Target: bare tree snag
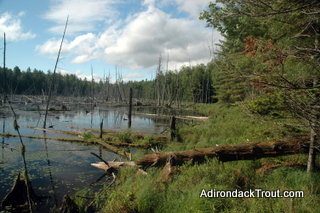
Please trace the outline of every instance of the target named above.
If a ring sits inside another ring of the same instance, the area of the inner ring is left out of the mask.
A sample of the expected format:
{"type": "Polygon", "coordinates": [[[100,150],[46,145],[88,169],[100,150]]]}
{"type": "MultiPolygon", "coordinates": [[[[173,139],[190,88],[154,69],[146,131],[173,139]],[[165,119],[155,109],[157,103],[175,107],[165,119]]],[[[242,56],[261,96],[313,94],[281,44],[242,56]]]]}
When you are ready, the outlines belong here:
{"type": "Polygon", "coordinates": [[[100,131],[99,138],[101,139],[103,135],[103,118],[102,121],[100,123],[100,131]]]}
{"type": "Polygon", "coordinates": [[[134,89],[130,88],[129,93],[129,105],[128,120],[128,128],[131,128],[132,118],[132,104],[133,90],[134,89]]]}
{"type": "Polygon", "coordinates": [[[4,88],[3,102],[4,104],[6,103],[7,89],[7,84],[6,69],[6,34],[4,31],[4,41],[3,39],[4,43],[3,56],[3,64],[4,80],[3,78],[4,88]]]}
{"type": "Polygon", "coordinates": [[[161,106],[161,90],[160,92],[161,86],[160,87],[161,82],[160,81],[162,73],[161,74],[161,69],[162,57],[160,53],[158,67],[156,73],[156,87],[157,101],[157,105],[158,107],[161,106]]]}
{"type": "Polygon", "coordinates": [[[170,122],[170,132],[171,130],[170,137],[171,141],[175,140],[176,136],[176,120],[175,116],[172,116],[170,122]]]}
{"type": "Polygon", "coordinates": [[[62,49],[63,42],[65,37],[66,31],[68,24],[69,16],[68,16],[66,21],[64,30],[60,45],[56,61],[53,73],[52,79],[50,83],[48,96],[46,105],[45,116],[44,121],[43,128],[46,128],[46,124],[48,112],[51,98],[52,92],[54,86],[56,74],[57,67],[59,60],[62,49]]]}

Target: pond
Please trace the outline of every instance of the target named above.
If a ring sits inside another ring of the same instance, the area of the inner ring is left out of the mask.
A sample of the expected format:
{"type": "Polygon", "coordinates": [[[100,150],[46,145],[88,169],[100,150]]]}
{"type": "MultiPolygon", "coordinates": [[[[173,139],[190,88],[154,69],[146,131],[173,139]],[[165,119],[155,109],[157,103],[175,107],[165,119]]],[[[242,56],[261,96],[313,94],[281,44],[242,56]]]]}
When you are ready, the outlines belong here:
{"type": "MultiPolygon", "coordinates": [[[[77,190],[92,186],[89,185],[96,181],[103,173],[89,164],[99,161],[91,152],[99,154],[106,160],[121,160],[121,157],[111,152],[96,145],[89,145],[85,144],[26,138],[22,138],[26,148],[25,157],[29,175],[34,190],[37,195],[49,197],[41,204],[39,212],[46,212],[48,207],[53,207],[56,202],[60,204],[64,194],[72,194],[77,190]]],[[[85,128],[99,129],[100,123],[103,118],[103,128],[111,130],[127,130],[127,107],[95,107],[93,111],[80,106],[76,109],[71,111],[58,111],[50,112],[47,121],[47,126],[60,130],[81,131],[85,128]]],[[[23,163],[20,148],[20,143],[19,138],[10,137],[1,137],[0,164],[0,199],[1,201],[10,190],[14,181],[19,173],[23,174],[23,163]]],[[[14,106],[17,116],[21,134],[43,136],[44,132],[26,127],[29,126],[34,126],[43,127],[44,112],[32,111],[26,111],[23,106],[14,106]]],[[[140,113],[137,113],[132,115],[132,132],[147,133],[158,133],[163,132],[168,125],[168,119],[156,119],[152,117],[147,117],[140,113]]],[[[1,132],[7,132],[16,134],[13,124],[13,116],[11,112],[6,110],[1,119],[1,132]]],[[[45,136],[52,137],[75,137],[52,132],[47,132],[45,136]]]]}

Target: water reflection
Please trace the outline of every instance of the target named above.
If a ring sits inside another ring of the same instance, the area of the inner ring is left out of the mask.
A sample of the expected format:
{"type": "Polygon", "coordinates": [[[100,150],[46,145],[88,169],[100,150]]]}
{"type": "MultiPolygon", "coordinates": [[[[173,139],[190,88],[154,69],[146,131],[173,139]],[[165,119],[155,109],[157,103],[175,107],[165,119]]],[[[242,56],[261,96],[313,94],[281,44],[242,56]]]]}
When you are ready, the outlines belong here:
{"type": "MultiPolygon", "coordinates": [[[[2,155],[2,159],[1,157],[2,161],[0,162],[4,162],[4,152],[5,142],[5,138],[6,137],[2,136],[2,153],[1,151],[2,155]]],[[[2,125],[3,123],[2,128],[2,132],[5,133],[5,119],[3,116],[3,120],[2,125]]]]}
{"type": "Polygon", "coordinates": [[[46,133],[44,130],[43,135],[45,139],[42,141],[44,141],[44,145],[46,156],[47,165],[49,176],[50,184],[53,196],[53,201],[55,206],[58,206],[58,202],[56,193],[55,191],[55,187],[53,179],[51,167],[51,163],[49,157],[48,145],[47,144],[46,133]]]}
{"type": "MultiPolygon", "coordinates": [[[[3,136],[1,144],[0,185],[0,201],[10,190],[14,181],[23,167],[32,182],[32,186],[36,194],[44,195],[48,197],[41,205],[39,211],[47,212],[48,208],[60,203],[64,194],[68,193],[73,194],[75,190],[87,187],[101,176],[102,172],[94,168],[89,164],[98,160],[89,152],[95,152],[104,159],[109,160],[117,159],[121,161],[121,157],[100,147],[91,145],[35,139],[26,138],[22,141],[25,145],[25,156],[22,157],[20,151],[20,142],[15,138],[7,138],[3,136]]],[[[48,126],[52,126],[54,129],[75,131],[75,129],[79,129],[90,128],[99,129],[102,119],[104,129],[117,130],[127,130],[127,108],[97,107],[93,111],[88,112],[84,109],[63,112],[59,111],[55,112],[49,112],[48,119],[48,126]]],[[[53,137],[75,137],[52,132],[42,133],[44,132],[28,128],[26,126],[40,126],[43,122],[43,116],[40,116],[39,111],[30,111],[16,110],[18,122],[20,126],[20,131],[22,135],[29,135],[53,137]]],[[[143,133],[160,133],[167,125],[168,121],[165,119],[157,119],[133,114],[132,119],[132,131],[143,133]]],[[[7,113],[7,116],[2,118],[2,132],[6,132],[15,133],[13,126],[7,124],[12,124],[14,120],[13,116],[7,113]]]]}

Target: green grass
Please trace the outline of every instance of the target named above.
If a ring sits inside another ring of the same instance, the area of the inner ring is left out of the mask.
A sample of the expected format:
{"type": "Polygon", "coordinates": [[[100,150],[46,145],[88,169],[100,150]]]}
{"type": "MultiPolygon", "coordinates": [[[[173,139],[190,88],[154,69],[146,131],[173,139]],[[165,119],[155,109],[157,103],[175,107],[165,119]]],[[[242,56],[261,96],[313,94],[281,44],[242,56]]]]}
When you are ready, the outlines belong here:
{"type": "MultiPolygon", "coordinates": [[[[162,182],[161,177],[162,168],[151,168],[147,170],[148,176],[137,175],[137,171],[131,168],[121,169],[114,189],[104,189],[105,200],[100,198],[100,206],[103,206],[102,212],[132,212],[147,213],[151,212],[168,213],[191,212],[195,213],[228,212],[288,212],[293,205],[295,212],[320,212],[319,200],[320,186],[317,181],[320,177],[320,173],[307,174],[305,169],[296,167],[282,167],[269,171],[262,176],[255,171],[260,168],[262,162],[276,163],[286,161],[295,161],[306,162],[306,155],[295,155],[272,158],[266,158],[254,161],[240,161],[221,163],[214,159],[209,159],[205,163],[193,165],[187,163],[179,168],[170,181],[162,182]],[[230,190],[248,190],[258,188],[269,190],[304,190],[305,198],[297,198],[293,200],[289,198],[199,198],[202,189],[230,190]]],[[[173,142],[162,151],[184,150],[199,147],[207,147],[248,142],[270,141],[282,138],[306,134],[306,130],[292,125],[293,120],[275,120],[271,119],[264,121],[252,118],[238,106],[205,105],[204,111],[211,112],[209,121],[192,127],[186,126],[179,129],[184,142],[173,142]]]]}
{"type": "Polygon", "coordinates": [[[122,133],[118,133],[117,136],[121,142],[127,143],[131,143],[136,140],[134,137],[130,132],[120,132],[122,133]]]}

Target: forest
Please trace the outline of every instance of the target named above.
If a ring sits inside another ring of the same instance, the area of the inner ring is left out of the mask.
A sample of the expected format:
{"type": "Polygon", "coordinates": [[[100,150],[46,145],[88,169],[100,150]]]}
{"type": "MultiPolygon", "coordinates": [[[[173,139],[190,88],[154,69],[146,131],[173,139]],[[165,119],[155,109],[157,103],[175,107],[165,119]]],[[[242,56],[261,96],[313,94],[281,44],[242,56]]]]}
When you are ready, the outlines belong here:
{"type": "MultiPolygon", "coordinates": [[[[81,79],[73,74],[69,74],[63,75],[56,72],[55,83],[52,93],[62,96],[85,97],[95,93],[95,97],[109,101],[128,102],[129,88],[134,89],[133,97],[141,101],[146,100],[155,102],[159,106],[170,106],[174,104],[181,104],[182,102],[203,103],[211,103],[216,102],[215,93],[212,82],[212,75],[210,67],[202,64],[192,67],[183,67],[179,70],[172,71],[170,70],[164,71],[160,60],[156,73],[156,78],[152,80],[134,81],[124,82],[120,73],[116,70],[113,84],[110,74],[102,81],[96,82],[91,79],[81,79]]],[[[7,69],[0,68],[0,78],[2,82],[0,89],[2,93],[11,94],[40,95],[44,95],[48,93],[49,86],[54,74],[50,70],[46,73],[40,70],[28,68],[26,71],[22,71],[17,66],[12,69],[7,69]]]]}
{"type": "MultiPolygon", "coordinates": [[[[319,199],[320,192],[319,179],[319,154],[320,113],[320,2],[316,0],[303,1],[299,0],[222,0],[211,2],[199,16],[207,25],[220,33],[223,37],[210,62],[193,66],[185,66],[177,70],[168,70],[160,55],[154,80],[146,80],[125,82],[117,69],[115,79],[111,79],[110,75],[100,82],[95,82],[91,79],[80,79],[73,75],[64,75],[57,73],[53,91],[54,95],[84,97],[92,95],[107,102],[130,103],[129,90],[133,88],[133,98],[143,103],[150,103],[157,108],[182,108],[195,111],[209,117],[206,121],[179,122],[174,128],[175,137],[165,144],[154,147],[150,150],[137,150],[129,160],[101,162],[94,165],[105,170],[105,174],[113,180],[110,184],[106,184],[98,191],[87,189],[79,190],[73,198],[79,212],[86,212],[91,208],[103,212],[162,212],[291,212],[320,212],[319,199]],[[204,190],[235,190],[246,191],[254,189],[260,189],[272,191],[301,191],[304,197],[235,197],[227,198],[223,197],[205,198],[201,196],[204,190]],[[94,197],[89,207],[86,197],[94,197]]],[[[45,73],[37,69],[22,71],[16,66],[14,69],[5,68],[0,70],[1,90],[3,94],[45,95],[48,91],[48,85],[53,76],[52,72],[45,73]]],[[[138,137],[129,131],[118,135],[123,144],[134,144],[138,137]]],[[[154,135],[143,138],[143,144],[155,143],[154,135]]]]}

